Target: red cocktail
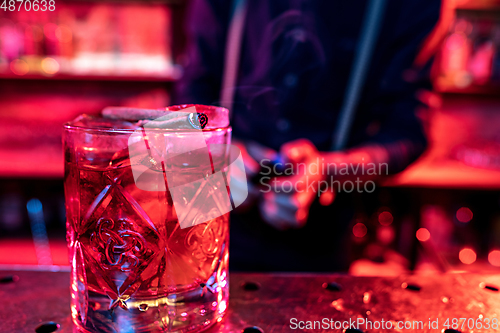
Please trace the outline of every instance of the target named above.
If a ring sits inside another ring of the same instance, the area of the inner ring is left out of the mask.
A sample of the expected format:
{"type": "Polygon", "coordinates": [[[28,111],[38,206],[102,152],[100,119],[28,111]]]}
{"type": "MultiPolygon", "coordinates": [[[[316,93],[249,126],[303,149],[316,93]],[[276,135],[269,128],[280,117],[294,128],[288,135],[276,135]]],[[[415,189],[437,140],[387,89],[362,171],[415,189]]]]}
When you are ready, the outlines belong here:
{"type": "MultiPolygon", "coordinates": [[[[208,116],[208,125],[202,130],[149,128],[147,132],[137,122],[120,119],[108,119],[83,116],[65,125],[64,138],[65,160],[65,184],[67,215],[67,239],[69,244],[71,265],[72,316],[78,332],[193,332],[202,330],[216,322],[226,310],[228,295],[227,269],[228,265],[229,212],[225,207],[228,182],[224,177],[213,177],[196,187],[196,179],[207,170],[223,170],[228,160],[228,151],[220,148],[229,145],[231,131],[227,119],[227,110],[222,108],[197,106],[195,110],[208,116]],[[201,134],[207,145],[207,149],[190,150],[186,148],[169,160],[166,154],[180,144],[192,144],[194,135],[201,134]],[[184,224],[179,223],[180,209],[175,200],[182,201],[190,210],[184,217],[184,224]],[[173,183],[182,190],[175,193],[168,186],[173,183]],[[206,165],[204,152],[208,152],[210,165],[206,165]],[[152,150],[151,144],[164,142],[152,150]],[[193,212],[211,211],[196,215],[193,212]],[[208,204],[210,209],[199,206],[208,204]]],[[[169,110],[180,110],[184,107],[177,107],[169,110]]]]}

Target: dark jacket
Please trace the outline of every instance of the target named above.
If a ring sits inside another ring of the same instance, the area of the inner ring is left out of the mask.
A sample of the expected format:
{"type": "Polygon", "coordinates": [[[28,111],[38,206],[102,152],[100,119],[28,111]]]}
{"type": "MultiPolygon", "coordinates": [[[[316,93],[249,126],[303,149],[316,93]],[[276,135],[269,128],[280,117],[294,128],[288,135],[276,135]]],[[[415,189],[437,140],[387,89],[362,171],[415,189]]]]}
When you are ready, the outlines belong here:
{"type": "MultiPolygon", "coordinates": [[[[367,1],[309,0],[249,0],[242,45],[240,63],[234,102],[233,136],[243,139],[250,139],[277,150],[284,143],[300,138],[309,138],[322,152],[329,149],[352,65],[357,41],[359,37],[367,1]]],[[[390,167],[393,172],[401,170],[420,155],[426,143],[421,126],[414,111],[419,103],[415,97],[416,90],[428,86],[428,81],[414,76],[411,82],[404,79],[423,41],[438,20],[440,2],[435,0],[388,0],[382,26],[347,146],[350,147],[370,142],[382,143],[388,148],[391,156],[390,167]]],[[[219,104],[226,38],[230,13],[231,0],[192,0],[187,20],[187,29],[190,39],[184,76],[176,86],[175,103],[219,104]]]]}
{"type": "MultiPolygon", "coordinates": [[[[234,105],[232,124],[234,137],[252,140],[277,150],[285,143],[300,138],[310,139],[321,152],[329,149],[351,69],[367,2],[363,0],[248,0],[248,10],[244,31],[234,105]]],[[[390,173],[400,171],[420,155],[425,148],[426,140],[415,111],[419,103],[414,95],[419,89],[429,87],[429,81],[418,75],[405,75],[412,65],[422,43],[438,20],[440,3],[434,0],[388,0],[383,22],[348,142],[348,147],[372,143],[382,144],[388,149],[390,173]]],[[[231,268],[239,270],[323,271],[342,270],[347,268],[346,242],[351,238],[346,228],[354,212],[350,196],[339,194],[333,206],[324,207],[315,202],[310,211],[309,221],[303,229],[280,232],[261,221],[256,210],[243,214],[233,214],[231,218],[231,268]]],[[[231,1],[215,0],[192,0],[187,23],[190,40],[184,76],[177,85],[174,102],[181,103],[219,104],[225,48],[231,1]]]]}

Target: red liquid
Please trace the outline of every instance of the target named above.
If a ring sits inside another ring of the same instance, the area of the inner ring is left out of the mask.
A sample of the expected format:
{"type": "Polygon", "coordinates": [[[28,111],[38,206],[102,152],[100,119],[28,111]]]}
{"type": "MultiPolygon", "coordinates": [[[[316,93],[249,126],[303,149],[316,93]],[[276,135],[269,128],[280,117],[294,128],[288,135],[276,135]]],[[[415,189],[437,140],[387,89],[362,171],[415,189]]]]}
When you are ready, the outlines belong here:
{"type": "Polygon", "coordinates": [[[227,269],[228,249],[228,214],[189,228],[181,229],[168,191],[142,191],[135,184],[127,156],[124,163],[111,167],[96,167],[79,162],[79,166],[70,162],[66,162],[65,183],[67,210],[67,235],[72,265],[72,315],[79,332],[184,332],[199,331],[216,322],[225,311],[228,297],[227,269]]]}

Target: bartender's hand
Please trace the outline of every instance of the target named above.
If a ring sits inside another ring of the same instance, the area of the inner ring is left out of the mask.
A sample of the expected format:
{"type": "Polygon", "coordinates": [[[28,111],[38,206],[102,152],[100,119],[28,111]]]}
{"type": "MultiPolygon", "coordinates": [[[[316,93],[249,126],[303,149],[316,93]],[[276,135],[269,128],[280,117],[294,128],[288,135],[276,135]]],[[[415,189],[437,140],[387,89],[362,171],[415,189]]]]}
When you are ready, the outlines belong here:
{"type": "Polygon", "coordinates": [[[304,139],[300,139],[284,144],[281,148],[280,153],[286,162],[293,164],[294,174],[271,179],[269,183],[271,190],[267,187],[259,206],[263,219],[268,223],[278,229],[282,230],[290,228],[299,228],[304,226],[308,218],[310,206],[318,195],[318,181],[322,180],[326,178],[321,169],[317,171],[308,169],[311,163],[321,168],[322,157],[316,148],[309,140],[304,139]],[[314,184],[311,188],[307,185],[312,183],[314,184]],[[297,163],[300,163],[300,167],[297,167],[297,163]]]}
{"type": "Polygon", "coordinates": [[[381,145],[372,144],[350,149],[346,151],[320,153],[312,143],[304,138],[284,144],[281,148],[280,153],[285,161],[294,165],[295,174],[288,176],[283,176],[269,180],[271,188],[267,187],[259,206],[263,219],[278,229],[299,228],[304,226],[309,215],[309,209],[316,197],[320,197],[320,203],[326,205],[331,204],[335,197],[334,189],[329,186],[330,181],[333,177],[341,183],[348,180],[365,181],[378,179],[381,175],[350,174],[343,175],[327,169],[329,165],[341,165],[345,163],[349,165],[359,165],[363,163],[388,163],[389,159],[387,150],[381,145]]]}

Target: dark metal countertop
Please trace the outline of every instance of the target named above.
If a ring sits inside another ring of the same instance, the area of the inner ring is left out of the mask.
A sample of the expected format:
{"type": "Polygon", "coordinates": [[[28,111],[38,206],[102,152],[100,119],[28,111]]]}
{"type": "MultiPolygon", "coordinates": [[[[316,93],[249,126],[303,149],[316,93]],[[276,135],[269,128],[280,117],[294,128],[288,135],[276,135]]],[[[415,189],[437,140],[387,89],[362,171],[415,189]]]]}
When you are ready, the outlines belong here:
{"type": "MultiPolygon", "coordinates": [[[[251,274],[231,273],[230,278],[230,302],[228,311],[222,322],[207,332],[242,332],[246,327],[259,326],[265,333],[305,331],[290,328],[298,324],[307,325],[307,321],[319,321],[333,326],[336,320],[340,322],[362,318],[379,323],[391,321],[393,330],[369,329],[365,326],[359,326],[364,332],[444,332],[446,319],[461,318],[474,319],[457,331],[466,332],[500,332],[500,323],[498,329],[478,329],[476,319],[485,324],[485,318],[500,320],[500,276],[490,275],[456,274],[421,276],[403,276],[396,278],[356,277],[341,275],[299,274],[251,274]],[[424,329],[396,329],[397,321],[422,321],[424,329]],[[434,321],[439,318],[438,329],[429,329],[429,320],[434,321]]],[[[0,332],[31,333],[41,324],[52,321],[62,325],[57,332],[72,332],[70,312],[69,272],[16,272],[0,271],[0,332]]],[[[333,332],[333,327],[305,330],[311,332],[333,332]]]]}

